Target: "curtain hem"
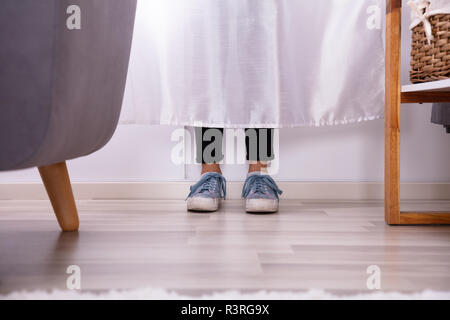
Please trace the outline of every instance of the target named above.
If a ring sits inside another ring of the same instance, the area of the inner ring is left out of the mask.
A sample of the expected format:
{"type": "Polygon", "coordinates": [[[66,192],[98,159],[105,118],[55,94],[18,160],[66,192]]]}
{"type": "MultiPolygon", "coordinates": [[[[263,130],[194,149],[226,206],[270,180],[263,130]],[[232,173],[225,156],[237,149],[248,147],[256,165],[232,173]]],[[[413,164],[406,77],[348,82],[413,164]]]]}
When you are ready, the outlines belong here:
{"type": "Polygon", "coordinates": [[[125,120],[118,123],[121,125],[162,125],[175,126],[198,127],[230,128],[284,128],[307,127],[317,127],[341,125],[349,124],[353,124],[375,120],[384,119],[384,115],[378,115],[374,116],[361,117],[356,119],[349,119],[329,121],[321,121],[305,123],[279,124],[264,123],[250,124],[239,124],[215,123],[196,121],[169,121],[165,122],[157,121],[143,121],[125,120]]]}

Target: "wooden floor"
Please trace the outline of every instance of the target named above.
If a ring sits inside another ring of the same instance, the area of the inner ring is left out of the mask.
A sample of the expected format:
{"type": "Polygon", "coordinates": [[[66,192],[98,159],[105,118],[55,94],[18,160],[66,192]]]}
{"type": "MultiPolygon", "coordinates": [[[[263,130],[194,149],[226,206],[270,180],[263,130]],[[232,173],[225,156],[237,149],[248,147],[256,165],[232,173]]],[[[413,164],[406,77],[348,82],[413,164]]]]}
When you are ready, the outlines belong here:
{"type": "MultiPolygon", "coordinates": [[[[270,290],[303,290],[313,288],[329,290],[333,292],[368,292],[366,285],[368,265],[378,265],[381,270],[381,289],[388,291],[450,290],[450,226],[402,226],[390,227],[384,224],[384,211],[382,202],[360,202],[320,203],[289,200],[282,201],[280,213],[272,215],[254,215],[244,214],[241,201],[227,200],[220,212],[209,214],[186,213],[184,201],[100,200],[78,202],[81,221],[81,232],[60,234],[49,203],[45,201],[0,201],[0,294],[20,290],[66,288],[66,268],[70,265],[80,265],[82,288],[86,290],[102,290],[116,288],[160,287],[196,294],[233,289],[248,291],[263,289],[270,290]]],[[[438,210],[450,208],[450,202],[429,202],[422,205],[438,210]]],[[[415,203],[407,203],[404,209],[418,209],[415,203]]]]}

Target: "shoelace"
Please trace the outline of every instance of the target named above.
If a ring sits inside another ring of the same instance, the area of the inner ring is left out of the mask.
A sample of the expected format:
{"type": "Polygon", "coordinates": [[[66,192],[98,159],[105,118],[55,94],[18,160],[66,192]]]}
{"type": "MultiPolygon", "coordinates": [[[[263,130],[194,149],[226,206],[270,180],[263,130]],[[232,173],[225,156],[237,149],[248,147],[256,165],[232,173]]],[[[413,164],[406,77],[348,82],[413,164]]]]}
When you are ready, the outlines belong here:
{"type": "Polygon", "coordinates": [[[282,194],[282,190],[279,189],[275,182],[270,176],[266,175],[252,175],[246,179],[242,193],[242,197],[244,198],[248,196],[251,191],[253,191],[256,193],[262,194],[266,193],[268,187],[271,189],[275,195],[278,200],[280,196],[277,196],[282,194]]]}
{"type": "Polygon", "coordinates": [[[218,186],[220,190],[220,196],[225,199],[226,195],[226,179],[221,175],[217,173],[213,172],[205,173],[198,182],[190,187],[190,192],[186,199],[190,197],[201,187],[200,192],[207,191],[212,191],[218,186]]]}

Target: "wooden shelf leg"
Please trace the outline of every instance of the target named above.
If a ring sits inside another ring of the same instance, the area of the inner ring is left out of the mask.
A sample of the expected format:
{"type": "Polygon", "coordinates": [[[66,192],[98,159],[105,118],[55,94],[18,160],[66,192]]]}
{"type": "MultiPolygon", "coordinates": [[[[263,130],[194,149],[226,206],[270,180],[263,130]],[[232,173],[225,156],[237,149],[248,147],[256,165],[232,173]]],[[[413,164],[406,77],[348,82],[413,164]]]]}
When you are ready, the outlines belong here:
{"type": "Polygon", "coordinates": [[[401,0],[387,0],[386,21],[386,66],[385,83],[386,87],[385,126],[385,220],[387,224],[400,224],[400,120],[401,98],[401,0]]]}
{"type": "Polygon", "coordinates": [[[66,164],[64,161],[53,165],[43,166],[38,168],[43,182],[49,197],[57,219],[60,226],[63,231],[76,231],[79,227],[79,223],[77,210],[72,190],[69,176],[66,164]]]}

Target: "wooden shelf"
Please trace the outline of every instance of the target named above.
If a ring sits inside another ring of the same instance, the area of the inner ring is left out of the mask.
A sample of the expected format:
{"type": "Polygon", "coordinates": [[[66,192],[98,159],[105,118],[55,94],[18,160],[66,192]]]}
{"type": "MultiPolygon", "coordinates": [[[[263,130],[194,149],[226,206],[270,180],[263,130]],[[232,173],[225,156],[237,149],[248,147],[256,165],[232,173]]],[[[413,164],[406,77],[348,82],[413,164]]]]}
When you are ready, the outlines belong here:
{"type": "Polygon", "coordinates": [[[411,92],[418,93],[441,92],[450,92],[450,79],[445,79],[447,80],[442,80],[430,82],[415,84],[406,85],[402,86],[402,93],[408,93],[406,92],[413,93],[411,92]]]}
{"type": "Polygon", "coordinates": [[[385,128],[385,220],[388,225],[438,224],[450,224],[450,212],[434,212],[430,211],[420,212],[400,212],[400,141],[401,103],[413,103],[450,102],[450,80],[446,80],[412,85],[401,86],[401,33],[402,11],[402,0],[387,0],[386,5],[386,62],[385,83],[386,87],[385,128]]]}
{"type": "Polygon", "coordinates": [[[421,103],[444,102],[450,102],[450,79],[436,81],[417,84],[406,85],[402,86],[401,95],[401,103],[421,103]]]}
{"type": "Polygon", "coordinates": [[[403,225],[414,224],[450,224],[450,212],[400,212],[400,218],[399,225],[405,224],[403,225]]]}

